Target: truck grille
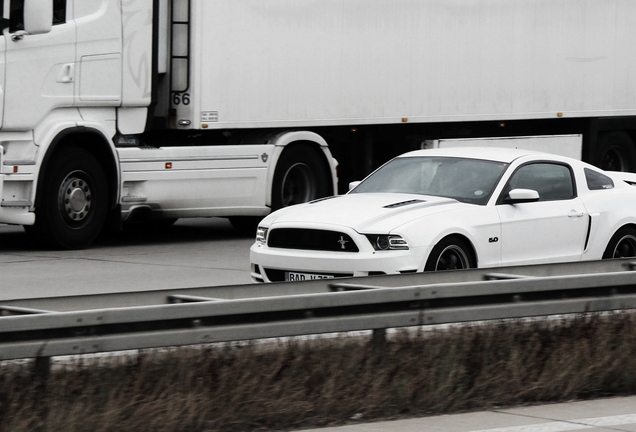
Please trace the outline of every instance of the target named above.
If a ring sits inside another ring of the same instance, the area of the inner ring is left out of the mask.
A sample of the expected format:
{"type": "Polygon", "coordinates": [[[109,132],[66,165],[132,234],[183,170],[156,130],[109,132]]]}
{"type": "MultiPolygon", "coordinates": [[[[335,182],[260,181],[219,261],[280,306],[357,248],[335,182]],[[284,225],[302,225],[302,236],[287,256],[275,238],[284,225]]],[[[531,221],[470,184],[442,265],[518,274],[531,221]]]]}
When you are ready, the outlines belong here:
{"type": "Polygon", "coordinates": [[[268,246],[278,248],[308,250],[314,250],[340,252],[359,252],[358,247],[349,235],[339,232],[323,230],[282,228],[269,231],[268,239],[268,246]]]}

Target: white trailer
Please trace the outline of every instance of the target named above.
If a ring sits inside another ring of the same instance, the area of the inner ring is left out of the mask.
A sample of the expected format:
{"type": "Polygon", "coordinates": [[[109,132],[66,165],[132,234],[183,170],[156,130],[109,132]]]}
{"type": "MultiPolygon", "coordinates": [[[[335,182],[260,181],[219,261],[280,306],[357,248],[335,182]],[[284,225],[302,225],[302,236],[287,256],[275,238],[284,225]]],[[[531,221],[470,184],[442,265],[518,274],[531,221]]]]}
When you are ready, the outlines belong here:
{"type": "Polygon", "coordinates": [[[636,53],[631,46],[636,37],[636,1],[621,0],[0,0],[4,36],[0,40],[0,154],[0,223],[21,224],[59,248],[87,247],[105,227],[132,221],[169,222],[185,217],[225,216],[243,228],[274,209],[337,192],[336,158],[342,185],[359,178],[390,157],[436,139],[556,135],[581,135],[580,157],[605,168],[630,171],[636,168],[636,53]]]}

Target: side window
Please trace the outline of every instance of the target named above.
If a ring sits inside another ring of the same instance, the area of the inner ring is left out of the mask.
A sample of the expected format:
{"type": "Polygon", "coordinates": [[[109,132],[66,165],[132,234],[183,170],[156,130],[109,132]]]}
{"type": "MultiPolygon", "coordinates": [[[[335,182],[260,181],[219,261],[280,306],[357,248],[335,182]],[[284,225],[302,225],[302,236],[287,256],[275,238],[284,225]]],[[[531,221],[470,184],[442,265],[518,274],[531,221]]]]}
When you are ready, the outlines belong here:
{"type": "Polygon", "coordinates": [[[567,166],[553,163],[536,163],[523,166],[516,171],[511,178],[505,190],[506,195],[511,189],[529,189],[537,191],[540,197],[539,201],[569,200],[575,197],[575,192],[571,170],[567,166]]]}
{"type": "MultiPolygon", "coordinates": [[[[10,32],[14,33],[17,31],[24,30],[24,0],[10,0],[11,2],[9,25],[10,32]]],[[[53,0],[53,24],[60,24],[66,22],[66,0],[53,0]]]]}
{"type": "Polygon", "coordinates": [[[66,23],[66,0],[53,0],[53,25],[66,23]]]}
{"type": "Polygon", "coordinates": [[[599,172],[587,168],[584,169],[588,188],[591,190],[614,189],[614,185],[613,180],[607,176],[599,172]]]}
{"type": "Polygon", "coordinates": [[[24,0],[11,0],[10,6],[10,10],[9,27],[11,34],[21,30],[24,30],[24,0]]]}

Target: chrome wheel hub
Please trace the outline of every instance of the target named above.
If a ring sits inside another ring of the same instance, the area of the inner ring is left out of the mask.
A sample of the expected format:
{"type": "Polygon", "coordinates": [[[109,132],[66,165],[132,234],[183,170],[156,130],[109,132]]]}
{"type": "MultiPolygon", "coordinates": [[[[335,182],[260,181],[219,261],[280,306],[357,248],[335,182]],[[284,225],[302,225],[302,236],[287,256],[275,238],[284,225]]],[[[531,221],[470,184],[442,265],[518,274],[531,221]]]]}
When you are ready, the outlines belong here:
{"type": "Polygon", "coordinates": [[[61,186],[59,196],[59,203],[64,215],[74,222],[82,222],[88,215],[90,211],[92,203],[92,194],[90,186],[83,177],[81,172],[73,172],[66,177],[61,186]]]}

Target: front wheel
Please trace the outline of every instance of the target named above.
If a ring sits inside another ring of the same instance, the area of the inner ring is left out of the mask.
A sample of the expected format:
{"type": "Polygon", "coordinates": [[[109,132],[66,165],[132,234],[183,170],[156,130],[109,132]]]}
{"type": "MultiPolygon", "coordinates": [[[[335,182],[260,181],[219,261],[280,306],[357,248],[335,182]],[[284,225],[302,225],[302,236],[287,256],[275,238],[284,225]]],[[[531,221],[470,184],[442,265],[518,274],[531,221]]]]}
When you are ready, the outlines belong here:
{"type": "Polygon", "coordinates": [[[107,217],[108,203],[108,192],[105,175],[101,166],[92,154],[80,148],[66,148],[56,154],[50,164],[45,178],[36,210],[36,220],[34,229],[39,237],[53,247],[65,249],[83,249],[94,241],[103,229],[107,217]]]}
{"type": "Polygon", "coordinates": [[[467,243],[463,239],[456,237],[449,237],[444,239],[434,247],[428,259],[425,267],[425,271],[434,271],[457,270],[472,268],[476,267],[475,259],[472,250],[467,243]]]}
{"type": "Polygon", "coordinates": [[[636,229],[629,227],[623,227],[617,231],[611,239],[603,255],[603,259],[636,258],[636,229]]]}

